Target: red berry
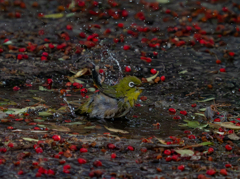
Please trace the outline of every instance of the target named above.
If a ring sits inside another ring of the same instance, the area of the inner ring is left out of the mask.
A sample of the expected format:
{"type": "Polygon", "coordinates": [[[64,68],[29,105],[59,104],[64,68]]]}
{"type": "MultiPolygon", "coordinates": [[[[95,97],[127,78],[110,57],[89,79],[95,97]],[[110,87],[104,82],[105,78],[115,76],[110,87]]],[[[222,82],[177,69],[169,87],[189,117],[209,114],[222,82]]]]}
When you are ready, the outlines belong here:
{"type": "Polygon", "coordinates": [[[54,82],[53,81],[52,79],[47,79],[47,82],[46,83],[50,85],[54,82]]]}
{"type": "Polygon", "coordinates": [[[93,164],[95,167],[101,167],[102,166],[102,162],[98,160],[96,161],[94,161],[93,164]]]}
{"type": "Polygon", "coordinates": [[[217,59],[216,62],[216,64],[221,64],[221,60],[217,59]]]}
{"type": "Polygon", "coordinates": [[[195,135],[189,135],[188,138],[191,139],[196,139],[195,135]]]}
{"type": "Polygon", "coordinates": [[[173,159],[171,158],[173,157],[170,156],[166,157],[165,161],[166,159],[166,162],[169,162],[173,159]]]}
{"type": "Polygon", "coordinates": [[[214,118],[214,122],[221,122],[221,119],[220,118],[216,118],[215,120],[214,118]]]}
{"type": "Polygon", "coordinates": [[[164,154],[167,155],[171,155],[171,150],[168,149],[164,151],[164,154]]]}
{"type": "Polygon", "coordinates": [[[116,154],[114,153],[112,153],[111,156],[112,159],[115,159],[116,158],[116,154]]]}
{"type": "Polygon", "coordinates": [[[12,148],[13,146],[14,148],[14,144],[12,143],[8,143],[8,147],[12,148]]]}
{"type": "Polygon", "coordinates": [[[54,170],[50,169],[47,171],[48,176],[49,175],[55,175],[55,174],[54,170]]]}
{"type": "Polygon", "coordinates": [[[128,15],[128,11],[126,10],[122,10],[122,17],[127,17],[128,15]]]}
{"type": "Polygon", "coordinates": [[[185,167],[184,165],[180,165],[179,167],[178,165],[178,170],[182,171],[186,168],[185,167]]]}
{"type": "Polygon", "coordinates": [[[22,54],[18,54],[17,57],[18,60],[22,60],[23,59],[23,55],[22,54]]]}
{"type": "Polygon", "coordinates": [[[83,1],[78,1],[78,6],[83,7],[85,6],[85,2],[83,1]]]}
{"type": "Polygon", "coordinates": [[[115,149],[117,147],[115,145],[110,143],[111,144],[109,144],[106,146],[110,149],[115,149]]]}
{"type": "Polygon", "coordinates": [[[2,47],[1,49],[0,47],[0,53],[4,52],[3,51],[2,47]]]}
{"type": "Polygon", "coordinates": [[[61,140],[61,136],[59,135],[53,135],[53,137],[52,137],[54,141],[60,141],[61,140]]]}
{"type": "Polygon", "coordinates": [[[186,116],[187,114],[187,112],[185,111],[180,111],[180,115],[181,114],[186,116]]]}
{"type": "Polygon", "coordinates": [[[119,41],[119,39],[115,38],[113,39],[114,43],[118,43],[119,41]]]}
{"type": "Polygon", "coordinates": [[[212,175],[211,176],[216,174],[216,171],[214,169],[210,169],[208,170],[207,170],[206,174],[208,175],[212,175]]]}
{"type": "Polygon", "coordinates": [[[162,80],[164,83],[165,79],[165,76],[161,76],[160,80],[161,78],[161,82],[162,80]]]}
{"type": "Polygon", "coordinates": [[[68,30],[72,30],[72,26],[71,25],[67,25],[66,28],[68,30]]]}
{"type": "Polygon", "coordinates": [[[173,119],[176,120],[180,120],[182,118],[179,116],[174,116],[173,119]]]}
{"type": "Polygon", "coordinates": [[[48,53],[47,52],[43,52],[42,55],[43,56],[47,57],[48,55],[48,53]]]}
{"type": "Polygon", "coordinates": [[[228,175],[226,169],[221,169],[220,172],[220,174],[225,176],[228,175]]]}
{"type": "Polygon", "coordinates": [[[16,86],[12,88],[14,89],[12,90],[16,91],[20,90],[20,87],[16,86]]]}
{"type": "Polygon", "coordinates": [[[23,175],[24,173],[21,169],[18,173],[18,175],[23,175]]]}
{"type": "Polygon", "coordinates": [[[63,169],[63,172],[67,174],[69,174],[71,172],[67,169],[63,169]]]}
{"type": "Polygon", "coordinates": [[[169,108],[169,112],[174,113],[176,113],[176,110],[173,108],[169,108]]]}
{"type": "Polygon", "coordinates": [[[131,151],[134,151],[134,147],[130,146],[129,145],[127,149],[131,151]]]}
{"type": "Polygon", "coordinates": [[[149,71],[153,74],[156,74],[157,72],[157,70],[156,69],[152,69],[149,71]]]}
{"type": "Polygon", "coordinates": [[[80,151],[81,153],[85,153],[89,151],[88,150],[87,148],[81,148],[80,151]]]}
{"type": "Polygon", "coordinates": [[[119,23],[118,26],[119,28],[123,28],[124,26],[124,24],[123,23],[119,23]]]}
{"type": "Polygon", "coordinates": [[[9,41],[9,39],[5,39],[4,42],[5,43],[9,41]]]}
{"type": "Polygon", "coordinates": [[[78,158],[79,165],[80,164],[85,164],[87,161],[86,160],[82,158],[78,158]]]}
{"type": "Polygon", "coordinates": [[[197,105],[196,104],[192,104],[191,107],[196,107],[197,105]]]}
{"type": "Polygon", "coordinates": [[[214,147],[213,149],[212,147],[208,149],[208,153],[210,154],[214,152],[214,147]]]}
{"type": "Polygon", "coordinates": [[[228,8],[226,7],[222,7],[222,11],[224,12],[228,12],[228,8]]]}
{"type": "Polygon", "coordinates": [[[23,54],[23,58],[26,59],[28,59],[29,58],[27,54],[23,54]]]}
{"type": "Polygon", "coordinates": [[[157,54],[159,53],[154,51],[153,54],[155,56],[159,55],[157,54]]]}
{"type": "Polygon", "coordinates": [[[64,165],[63,168],[65,170],[71,169],[71,167],[68,163],[67,165],[64,165]]]}
{"type": "Polygon", "coordinates": [[[236,53],[232,52],[227,53],[232,57],[235,55],[235,54],[236,53]]]}
{"type": "Polygon", "coordinates": [[[72,145],[68,148],[72,151],[76,151],[77,150],[77,146],[76,145],[72,145]]]}
{"type": "Polygon", "coordinates": [[[225,148],[227,151],[231,151],[232,150],[232,146],[227,144],[225,147],[225,148]]]}
{"type": "Polygon", "coordinates": [[[220,68],[220,72],[226,72],[225,68],[220,68]]]}
{"type": "Polygon", "coordinates": [[[148,148],[145,147],[141,148],[141,152],[144,153],[148,152],[147,151],[147,149],[148,148]]]}
{"type": "Polygon", "coordinates": [[[41,177],[42,174],[38,172],[37,172],[35,176],[36,177],[41,177]]]}
{"type": "Polygon", "coordinates": [[[172,160],[177,161],[179,161],[180,160],[178,156],[179,155],[172,155],[172,160]]]}
{"type": "Polygon", "coordinates": [[[172,13],[171,12],[171,10],[167,9],[166,9],[165,13],[168,14],[172,13]]]}
{"type": "Polygon", "coordinates": [[[26,48],[19,48],[18,51],[21,52],[25,52],[26,50],[26,48]]]}
{"type": "Polygon", "coordinates": [[[38,17],[40,18],[44,17],[44,13],[38,13],[38,17]]]}
{"type": "Polygon", "coordinates": [[[21,16],[22,15],[18,12],[16,12],[15,15],[16,18],[20,18],[21,16]]]}
{"type": "Polygon", "coordinates": [[[130,66],[126,66],[125,68],[125,72],[131,72],[131,67],[130,66]]]}
{"type": "Polygon", "coordinates": [[[41,56],[41,61],[46,61],[47,59],[47,57],[45,56],[41,56]]]}
{"type": "Polygon", "coordinates": [[[231,168],[233,166],[229,163],[228,163],[226,164],[225,165],[226,168],[231,168]]]}
{"type": "Polygon", "coordinates": [[[94,6],[98,6],[98,2],[97,1],[93,1],[92,4],[94,6]]]}
{"type": "Polygon", "coordinates": [[[49,45],[50,50],[51,49],[55,48],[55,47],[51,42],[49,45]]]}
{"type": "Polygon", "coordinates": [[[123,48],[125,50],[129,50],[130,48],[130,46],[128,45],[124,45],[123,48]]]}
{"type": "Polygon", "coordinates": [[[43,149],[40,147],[35,149],[36,153],[43,153],[43,149]]]}

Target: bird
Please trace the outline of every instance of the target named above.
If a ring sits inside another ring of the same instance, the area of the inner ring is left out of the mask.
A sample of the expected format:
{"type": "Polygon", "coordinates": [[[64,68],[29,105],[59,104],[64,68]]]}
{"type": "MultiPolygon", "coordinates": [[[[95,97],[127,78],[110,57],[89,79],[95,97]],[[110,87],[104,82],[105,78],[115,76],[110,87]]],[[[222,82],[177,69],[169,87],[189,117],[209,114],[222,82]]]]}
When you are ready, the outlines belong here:
{"type": "Polygon", "coordinates": [[[100,80],[99,75],[96,71],[94,63],[92,66],[92,78],[95,85],[99,91],[91,95],[86,100],[76,111],[81,114],[87,114],[91,118],[105,119],[118,118],[125,116],[135,104],[140,94],[143,92],[144,88],[141,86],[142,84],[141,80],[135,76],[127,76],[121,79],[118,83],[113,86],[108,85],[104,84],[101,84],[100,80]]]}

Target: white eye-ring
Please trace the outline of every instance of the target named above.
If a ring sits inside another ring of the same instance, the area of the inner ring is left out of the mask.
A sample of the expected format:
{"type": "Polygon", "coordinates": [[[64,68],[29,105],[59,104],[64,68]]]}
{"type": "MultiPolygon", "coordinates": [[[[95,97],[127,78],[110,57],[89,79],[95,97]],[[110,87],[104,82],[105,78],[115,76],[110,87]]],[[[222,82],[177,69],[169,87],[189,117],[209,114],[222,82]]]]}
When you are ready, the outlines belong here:
{"type": "Polygon", "coordinates": [[[135,87],[134,82],[129,82],[129,87],[134,87],[134,85],[135,87]]]}

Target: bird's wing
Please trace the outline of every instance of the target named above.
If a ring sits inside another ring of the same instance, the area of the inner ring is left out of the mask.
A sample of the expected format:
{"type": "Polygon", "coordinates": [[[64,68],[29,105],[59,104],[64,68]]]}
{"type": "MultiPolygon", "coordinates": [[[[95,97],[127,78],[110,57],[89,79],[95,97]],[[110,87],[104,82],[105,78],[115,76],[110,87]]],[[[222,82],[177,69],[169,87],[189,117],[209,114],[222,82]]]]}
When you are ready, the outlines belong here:
{"type": "Polygon", "coordinates": [[[121,98],[125,97],[124,94],[119,94],[119,92],[117,92],[114,86],[109,86],[104,84],[103,83],[101,87],[99,87],[99,91],[108,96],[114,98],[121,98]]]}

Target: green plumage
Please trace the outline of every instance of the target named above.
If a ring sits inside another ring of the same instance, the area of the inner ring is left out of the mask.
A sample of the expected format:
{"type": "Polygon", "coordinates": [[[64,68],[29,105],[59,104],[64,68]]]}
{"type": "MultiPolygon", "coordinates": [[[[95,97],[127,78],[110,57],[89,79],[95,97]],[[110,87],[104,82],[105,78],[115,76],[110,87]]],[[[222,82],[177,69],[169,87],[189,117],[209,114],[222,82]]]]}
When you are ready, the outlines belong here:
{"type": "Polygon", "coordinates": [[[97,75],[96,77],[96,73],[93,69],[93,78],[94,82],[97,86],[99,88],[99,92],[94,94],[88,98],[88,99],[78,110],[81,114],[85,113],[89,114],[90,118],[112,118],[121,117],[127,114],[134,105],[135,103],[142,91],[142,88],[138,86],[141,85],[141,80],[134,76],[128,76],[124,78],[117,84],[113,86],[103,85],[99,83],[99,80],[97,75]]]}

